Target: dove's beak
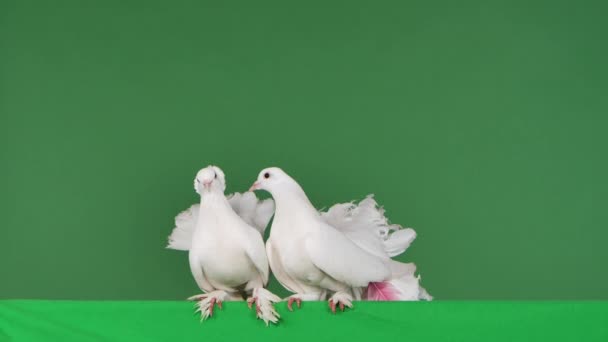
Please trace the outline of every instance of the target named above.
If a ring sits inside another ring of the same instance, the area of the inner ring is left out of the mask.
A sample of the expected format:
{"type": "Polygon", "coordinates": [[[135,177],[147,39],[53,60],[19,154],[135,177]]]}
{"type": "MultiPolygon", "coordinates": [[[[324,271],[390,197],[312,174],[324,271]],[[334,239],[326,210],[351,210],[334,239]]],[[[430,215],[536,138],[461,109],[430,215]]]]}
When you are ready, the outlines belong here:
{"type": "Polygon", "coordinates": [[[255,182],[250,188],[249,191],[251,191],[258,190],[259,188],[259,182],[255,182]]]}

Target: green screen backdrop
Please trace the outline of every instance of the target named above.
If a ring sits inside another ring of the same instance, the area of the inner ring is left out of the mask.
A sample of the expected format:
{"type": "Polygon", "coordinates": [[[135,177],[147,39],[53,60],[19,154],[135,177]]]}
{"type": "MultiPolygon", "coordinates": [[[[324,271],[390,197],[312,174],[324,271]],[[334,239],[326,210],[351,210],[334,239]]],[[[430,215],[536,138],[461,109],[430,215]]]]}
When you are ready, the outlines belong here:
{"type": "Polygon", "coordinates": [[[187,253],[164,249],[176,214],[198,200],[191,183],[197,170],[213,162],[226,171],[229,192],[246,190],[265,166],[281,166],[301,183],[315,205],[321,208],[374,193],[393,222],[417,229],[418,239],[401,259],[416,262],[425,286],[438,299],[608,299],[606,115],[608,107],[608,51],[605,1],[308,1],[297,3],[279,1],[0,1],[0,299],[183,299],[198,292],[188,268],[187,253]]]}

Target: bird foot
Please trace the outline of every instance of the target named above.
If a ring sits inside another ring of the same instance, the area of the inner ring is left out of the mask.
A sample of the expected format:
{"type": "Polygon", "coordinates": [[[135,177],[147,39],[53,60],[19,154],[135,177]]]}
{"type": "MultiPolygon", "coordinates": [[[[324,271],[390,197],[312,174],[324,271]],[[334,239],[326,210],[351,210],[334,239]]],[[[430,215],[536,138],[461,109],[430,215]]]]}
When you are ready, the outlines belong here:
{"type": "Polygon", "coordinates": [[[341,311],[344,311],[345,307],[353,308],[352,301],[353,299],[351,295],[347,293],[338,291],[340,292],[336,292],[329,300],[328,303],[331,310],[334,315],[336,312],[336,307],[339,307],[341,311]]]}
{"type": "Polygon", "coordinates": [[[258,288],[254,289],[252,297],[247,299],[247,306],[251,309],[255,303],[256,317],[263,320],[267,326],[271,322],[276,324],[279,320],[280,316],[274,308],[273,303],[279,302],[280,298],[267,290],[263,288],[258,288]]]}
{"type": "Polygon", "coordinates": [[[293,311],[293,303],[295,302],[298,308],[301,308],[301,304],[302,300],[300,296],[298,295],[293,295],[287,298],[287,306],[289,311],[293,311]]]}
{"type": "Polygon", "coordinates": [[[225,291],[218,290],[207,293],[193,296],[188,298],[188,300],[192,300],[197,302],[195,305],[196,308],[195,313],[200,311],[201,317],[201,321],[213,316],[215,305],[217,305],[221,311],[223,307],[223,302],[227,297],[228,299],[228,295],[225,291]]]}

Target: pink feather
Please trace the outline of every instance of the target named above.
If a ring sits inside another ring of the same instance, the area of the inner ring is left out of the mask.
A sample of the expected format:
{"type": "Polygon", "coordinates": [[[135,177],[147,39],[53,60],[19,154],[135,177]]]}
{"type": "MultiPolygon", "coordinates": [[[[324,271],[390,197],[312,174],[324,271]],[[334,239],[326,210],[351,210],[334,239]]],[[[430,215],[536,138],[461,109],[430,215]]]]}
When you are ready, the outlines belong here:
{"type": "Polygon", "coordinates": [[[399,300],[399,290],[393,285],[389,282],[369,282],[367,289],[367,300],[372,301],[392,301],[399,300]]]}

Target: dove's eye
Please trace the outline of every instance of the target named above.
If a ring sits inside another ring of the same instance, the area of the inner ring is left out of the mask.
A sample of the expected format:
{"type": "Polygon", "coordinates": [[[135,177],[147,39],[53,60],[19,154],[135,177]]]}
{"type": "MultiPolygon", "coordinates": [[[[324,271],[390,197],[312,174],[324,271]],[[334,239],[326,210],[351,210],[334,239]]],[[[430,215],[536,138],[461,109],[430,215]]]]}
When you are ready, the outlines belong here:
{"type": "Polygon", "coordinates": [[[270,175],[268,172],[264,174],[264,178],[268,179],[270,176],[270,175]]]}
{"type": "Polygon", "coordinates": [[[214,177],[216,180],[217,178],[217,172],[214,177]]]}

